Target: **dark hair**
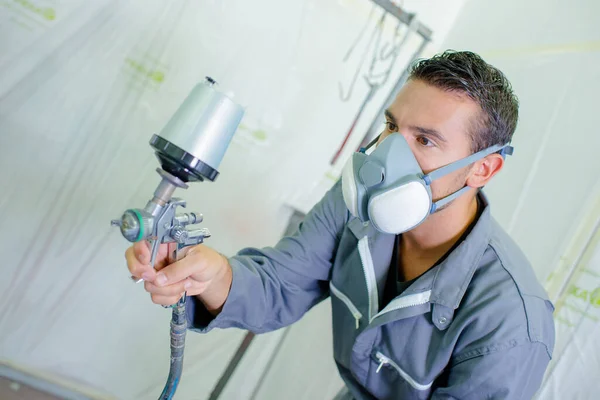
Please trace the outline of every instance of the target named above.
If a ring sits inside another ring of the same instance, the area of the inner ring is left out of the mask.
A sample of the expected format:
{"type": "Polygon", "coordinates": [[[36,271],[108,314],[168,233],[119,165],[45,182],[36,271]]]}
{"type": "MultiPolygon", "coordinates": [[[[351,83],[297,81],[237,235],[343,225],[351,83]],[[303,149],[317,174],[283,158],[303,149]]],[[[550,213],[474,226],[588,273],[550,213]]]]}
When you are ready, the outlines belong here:
{"type": "Polygon", "coordinates": [[[511,141],[517,124],[519,103],[510,83],[501,71],[487,63],[478,55],[472,52],[448,50],[431,58],[419,60],[410,67],[409,79],[417,79],[444,90],[462,93],[467,95],[478,103],[482,110],[482,115],[475,120],[471,133],[471,152],[476,152],[496,144],[506,144],[511,141]]]}

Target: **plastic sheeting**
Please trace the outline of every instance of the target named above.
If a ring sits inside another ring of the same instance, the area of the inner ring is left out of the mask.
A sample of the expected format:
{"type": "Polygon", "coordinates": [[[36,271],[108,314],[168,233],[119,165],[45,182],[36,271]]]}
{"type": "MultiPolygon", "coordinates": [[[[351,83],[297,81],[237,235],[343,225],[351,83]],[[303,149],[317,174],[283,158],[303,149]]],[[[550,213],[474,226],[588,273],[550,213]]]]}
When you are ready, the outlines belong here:
{"type": "Polygon", "coordinates": [[[589,212],[589,218],[583,223],[577,238],[577,243],[573,243],[573,257],[568,257],[569,262],[565,263],[565,273],[561,274],[561,269],[555,270],[556,278],[563,277],[567,280],[561,285],[561,292],[556,302],[555,320],[556,328],[556,345],[553,359],[546,374],[542,388],[538,394],[537,400],[555,400],[567,398],[582,399],[594,399],[598,397],[597,373],[600,369],[600,346],[597,339],[600,333],[600,197],[597,197],[596,205],[589,212]]]}
{"type": "Polygon", "coordinates": [[[579,264],[576,272],[568,284],[567,289],[557,305],[556,319],[557,335],[557,341],[554,359],[547,373],[543,388],[539,394],[539,399],[555,400],[568,398],[579,399],[596,399],[600,393],[597,383],[598,376],[596,372],[600,370],[600,344],[598,340],[600,333],[600,230],[597,230],[579,264]]]}

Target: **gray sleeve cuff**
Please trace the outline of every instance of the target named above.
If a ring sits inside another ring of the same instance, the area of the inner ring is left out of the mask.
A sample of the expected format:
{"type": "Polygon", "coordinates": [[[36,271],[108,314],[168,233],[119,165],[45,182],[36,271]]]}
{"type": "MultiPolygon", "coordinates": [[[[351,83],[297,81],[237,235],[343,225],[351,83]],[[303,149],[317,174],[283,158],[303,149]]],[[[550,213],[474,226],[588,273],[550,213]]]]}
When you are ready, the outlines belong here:
{"type": "Polygon", "coordinates": [[[215,318],[205,307],[200,300],[198,300],[195,296],[187,297],[186,306],[186,312],[188,324],[188,328],[191,330],[201,332],[207,332],[210,330],[209,325],[215,318]]]}
{"type": "Polygon", "coordinates": [[[228,259],[232,269],[232,282],[229,294],[221,311],[217,316],[213,316],[206,308],[202,302],[195,296],[188,298],[186,302],[186,312],[188,324],[188,329],[201,333],[206,333],[215,328],[225,328],[236,327],[253,331],[257,328],[241,322],[246,319],[240,314],[243,314],[245,300],[244,285],[242,282],[244,278],[243,274],[248,272],[238,264],[234,257],[228,259]]]}

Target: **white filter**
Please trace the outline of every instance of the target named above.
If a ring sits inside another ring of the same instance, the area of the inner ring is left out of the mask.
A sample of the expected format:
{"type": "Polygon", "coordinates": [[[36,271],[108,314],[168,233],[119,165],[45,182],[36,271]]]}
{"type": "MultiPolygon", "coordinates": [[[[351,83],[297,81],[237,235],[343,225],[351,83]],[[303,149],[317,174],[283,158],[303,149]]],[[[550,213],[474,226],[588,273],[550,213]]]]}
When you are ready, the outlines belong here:
{"type": "Polygon", "coordinates": [[[430,209],[430,198],[427,189],[420,183],[416,181],[412,181],[400,187],[373,197],[369,200],[369,218],[376,228],[384,232],[398,234],[409,230],[421,223],[427,216],[430,209]]]}

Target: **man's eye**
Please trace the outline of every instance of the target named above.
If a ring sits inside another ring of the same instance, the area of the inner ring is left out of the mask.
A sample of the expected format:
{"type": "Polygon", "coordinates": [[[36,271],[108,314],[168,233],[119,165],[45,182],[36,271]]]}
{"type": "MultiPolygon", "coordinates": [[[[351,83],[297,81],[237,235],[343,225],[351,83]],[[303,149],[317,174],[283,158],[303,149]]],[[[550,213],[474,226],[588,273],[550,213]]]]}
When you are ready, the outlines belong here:
{"type": "Polygon", "coordinates": [[[428,138],[423,136],[420,136],[416,138],[417,142],[423,146],[427,146],[428,147],[433,145],[433,141],[432,143],[428,138]]]}
{"type": "Polygon", "coordinates": [[[397,126],[393,123],[389,121],[388,121],[384,124],[386,124],[386,128],[390,131],[393,132],[397,130],[397,126]]]}

